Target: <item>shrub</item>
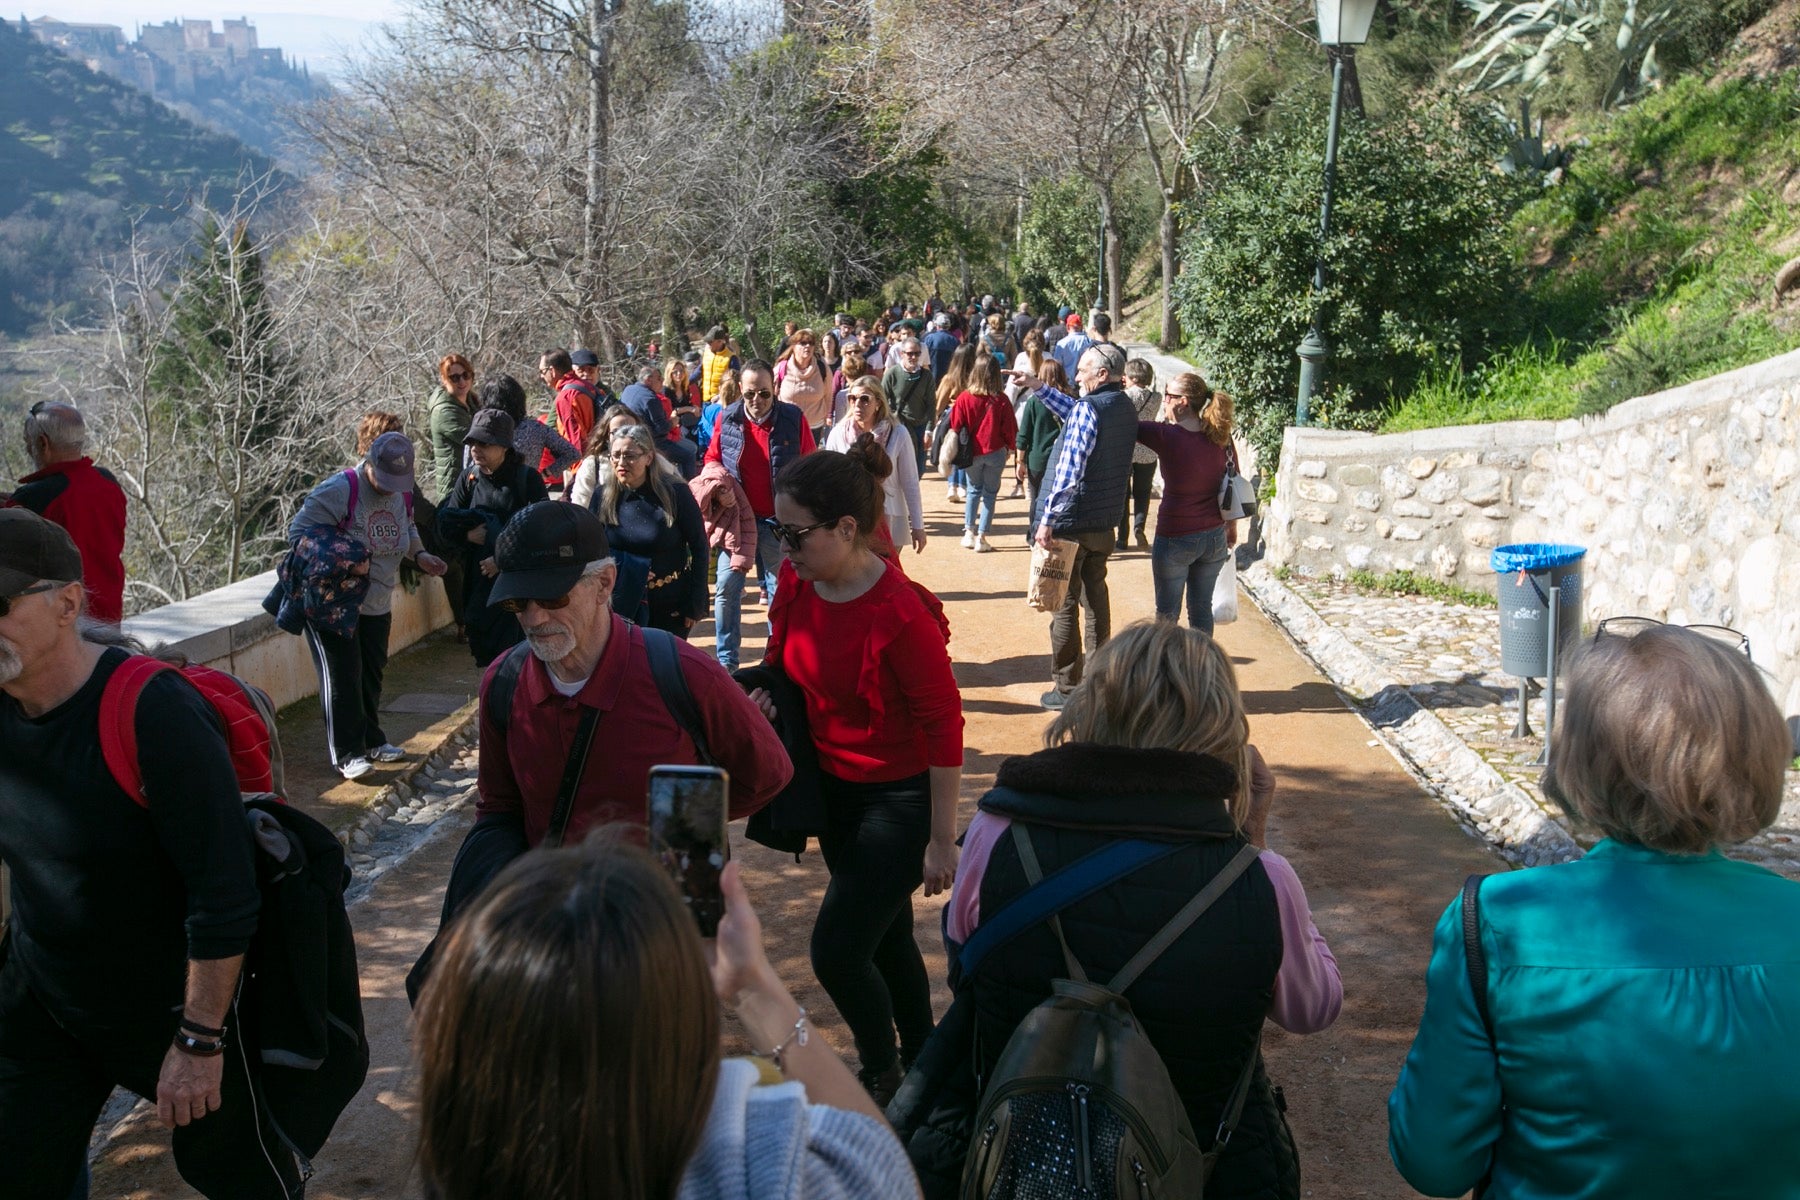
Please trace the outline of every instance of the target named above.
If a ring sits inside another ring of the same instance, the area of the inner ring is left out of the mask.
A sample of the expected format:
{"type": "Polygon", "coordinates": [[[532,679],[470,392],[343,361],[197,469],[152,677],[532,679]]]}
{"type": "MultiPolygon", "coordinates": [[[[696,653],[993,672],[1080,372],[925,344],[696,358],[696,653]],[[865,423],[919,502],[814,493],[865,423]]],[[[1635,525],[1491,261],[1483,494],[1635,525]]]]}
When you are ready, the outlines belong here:
{"type": "MultiPolygon", "coordinates": [[[[1444,96],[1378,125],[1344,114],[1331,234],[1325,245],[1324,327],[1331,350],[1315,405],[1338,424],[1363,424],[1394,395],[1406,393],[1428,371],[1451,361],[1472,365],[1515,325],[1518,272],[1507,235],[1508,221],[1534,189],[1519,178],[1498,173],[1494,165],[1510,143],[1495,115],[1444,96]]],[[[1281,430],[1291,420],[1298,377],[1297,346],[1309,325],[1325,130],[1323,106],[1256,140],[1232,140],[1201,147],[1195,154],[1210,184],[1186,210],[1183,275],[1177,288],[1183,326],[1193,332],[1195,354],[1212,383],[1237,396],[1245,430],[1270,462],[1278,454],[1281,430]]]]}

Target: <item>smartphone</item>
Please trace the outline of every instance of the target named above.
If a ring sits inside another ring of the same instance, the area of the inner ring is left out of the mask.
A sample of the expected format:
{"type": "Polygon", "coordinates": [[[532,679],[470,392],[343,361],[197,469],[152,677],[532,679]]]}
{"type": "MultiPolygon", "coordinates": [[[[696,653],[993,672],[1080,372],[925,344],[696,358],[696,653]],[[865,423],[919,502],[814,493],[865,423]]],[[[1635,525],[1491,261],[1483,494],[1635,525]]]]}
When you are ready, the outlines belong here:
{"type": "Polygon", "coordinates": [[[676,882],[703,937],[714,938],[725,908],[719,878],[728,856],[727,828],[729,773],[717,767],[685,765],[657,765],[650,770],[647,796],[649,849],[676,882]]]}

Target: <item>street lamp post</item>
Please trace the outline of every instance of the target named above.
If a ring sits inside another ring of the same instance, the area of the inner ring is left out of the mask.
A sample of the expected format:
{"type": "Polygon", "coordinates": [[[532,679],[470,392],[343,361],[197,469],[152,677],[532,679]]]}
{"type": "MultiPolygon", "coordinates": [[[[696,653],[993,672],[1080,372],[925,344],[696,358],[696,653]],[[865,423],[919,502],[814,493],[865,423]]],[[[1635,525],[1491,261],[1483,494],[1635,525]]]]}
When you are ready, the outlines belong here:
{"type": "Polygon", "coordinates": [[[1306,427],[1310,420],[1310,402],[1329,351],[1322,327],[1322,303],[1326,280],[1325,243],[1329,234],[1335,176],[1345,62],[1353,47],[1366,42],[1378,0],[1315,0],[1320,43],[1340,50],[1333,57],[1332,87],[1324,168],[1319,236],[1311,300],[1310,328],[1296,352],[1301,361],[1295,424],[1306,427]]]}

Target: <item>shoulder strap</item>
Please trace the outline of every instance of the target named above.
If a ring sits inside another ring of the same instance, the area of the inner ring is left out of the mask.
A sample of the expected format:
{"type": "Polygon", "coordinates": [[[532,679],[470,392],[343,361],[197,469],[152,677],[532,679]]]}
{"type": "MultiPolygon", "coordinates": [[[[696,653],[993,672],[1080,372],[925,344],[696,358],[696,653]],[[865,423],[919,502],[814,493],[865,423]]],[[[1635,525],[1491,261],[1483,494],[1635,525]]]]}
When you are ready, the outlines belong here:
{"type": "Polygon", "coordinates": [[[1480,936],[1479,890],[1484,876],[1471,874],[1465,881],[1462,893],[1462,929],[1468,976],[1476,1007],[1491,1046],[1495,1045],[1495,1037],[1488,1002],[1488,966],[1480,936]]]}
{"type": "Polygon", "coordinates": [[[1096,892],[1151,861],[1166,857],[1181,848],[1178,843],[1162,843],[1139,840],[1115,841],[1079,859],[1014,898],[995,913],[984,918],[962,948],[958,962],[964,978],[972,976],[987,955],[1026,930],[1041,923],[1060,910],[1096,892]]]}
{"type": "Polygon", "coordinates": [[[347,480],[349,498],[346,513],[338,525],[339,531],[347,531],[352,523],[359,496],[360,472],[358,468],[352,467],[341,473],[347,480]]]}
{"type": "Polygon", "coordinates": [[[1248,868],[1260,855],[1260,848],[1247,842],[1224,868],[1167,923],[1114,977],[1106,986],[1112,993],[1121,994],[1195,922],[1248,868]]]}
{"type": "MultiPolygon", "coordinates": [[[[1020,823],[1014,822],[1011,828],[1013,839],[1027,880],[1035,886],[1043,879],[1042,870],[1029,834],[1020,823]]],[[[1058,942],[1064,961],[1066,974],[1071,979],[1082,982],[1089,981],[1085,971],[1072,952],[1057,914],[1048,916],[1048,922],[1058,942]]]]}
{"type": "Polygon", "coordinates": [[[664,630],[646,627],[641,630],[647,657],[654,681],[665,706],[678,725],[691,737],[701,765],[715,765],[701,722],[700,714],[679,663],[679,651],[674,636],[664,630]]]}
{"type": "Polygon", "coordinates": [[[573,802],[589,756],[600,712],[598,708],[584,707],[556,797],[549,824],[542,845],[552,848],[560,846],[572,813],[573,802]]]}
{"type": "Polygon", "coordinates": [[[175,669],[171,664],[143,655],[131,655],[115,669],[103,688],[99,720],[99,730],[103,759],[111,775],[125,793],[141,807],[148,807],[139,762],[135,715],[141,693],[151,678],[162,671],[175,669]]]}
{"type": "Polygon", "coordinates": [[[488,712],[496,726],[503,731],[508,728],[514,696],[529,652],[529,643],[521,641],[505,654],[489,685],[486,700],[488,712]]]}

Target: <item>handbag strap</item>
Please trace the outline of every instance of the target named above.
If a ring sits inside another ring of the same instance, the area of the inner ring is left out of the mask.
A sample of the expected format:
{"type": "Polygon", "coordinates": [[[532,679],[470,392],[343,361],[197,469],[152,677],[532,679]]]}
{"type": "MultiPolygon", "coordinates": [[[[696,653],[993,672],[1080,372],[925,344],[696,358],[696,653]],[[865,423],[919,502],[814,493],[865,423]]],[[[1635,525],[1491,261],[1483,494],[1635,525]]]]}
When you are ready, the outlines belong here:
{"type": "Polygon", "coordinates": [[[1488,966],[1480,936],[1479,888],[1485,876],[1471,875],[1466,879],[1462,892],[1462,931],[1468,977],[1476,1007],[1491,1048],[1495,1048],[1495,1036],[1488,1001],[1488,966]]]}

